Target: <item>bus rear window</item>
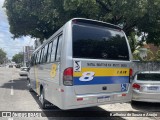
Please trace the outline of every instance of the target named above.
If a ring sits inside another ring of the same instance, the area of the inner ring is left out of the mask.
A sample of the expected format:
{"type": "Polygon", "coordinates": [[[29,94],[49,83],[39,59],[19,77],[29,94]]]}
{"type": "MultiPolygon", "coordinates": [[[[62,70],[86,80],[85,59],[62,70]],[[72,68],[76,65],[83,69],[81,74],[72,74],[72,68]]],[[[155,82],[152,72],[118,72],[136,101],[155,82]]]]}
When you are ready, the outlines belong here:
{"type": "Polygon", "coordinates": [[[110,29],[103,27],[98,27],[96,26],[75,24],[73,26],[73,57],[76,58],[96,59],[115,60],[129,60],[129,53],[127,43],[123,33],[120,30],[110,29]]]}
{"type": "Polygon", "coordinates": [[[142,74],[137,74],[137,80],[144,81],[160,81],[160,74],[156,73],[142,73],[144,74],[140,73],[142,74]]]}

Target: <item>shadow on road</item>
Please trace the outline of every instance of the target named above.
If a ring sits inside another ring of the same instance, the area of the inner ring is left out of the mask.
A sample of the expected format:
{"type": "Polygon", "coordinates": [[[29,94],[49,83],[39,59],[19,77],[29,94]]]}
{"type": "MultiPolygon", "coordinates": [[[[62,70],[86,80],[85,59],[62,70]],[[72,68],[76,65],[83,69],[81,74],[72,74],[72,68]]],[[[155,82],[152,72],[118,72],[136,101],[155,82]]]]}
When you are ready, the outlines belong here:
{"type": "MultiPolygon", "coordinates": [[[[66,110],[60,110],[59,108],[51,106],[50,108],[46,110],[42,109],[42,115],[47,117],[48,119],[49,120],[55,119],[56,118],[58,120],[64,119],[67,120],[72,120],[74,119],[79,120],[81,119],[86,120],[90,119],[95,120],[104,120],[108,119],[113,120],[124,120],[123,118],[119,117],[108,117],[110,114],[110,112],[103,109],[99,107],[92,107],[80,109],[70,110],[64,111],[66,110]]],[[[13,80],[13,81],[11,80],[6,83],[5,83],[2,85],[0,87],[1,88],[11,89],[13,85],[13,89],[16,90],[28,90],[27,83],[27,79],[23,78],[25,79],[20,78],[22,79],[13,80]]],[[[34,92],[30,92],[30,93],[35,100],[41,109],[41,104],[36,93],[34,92]]]]}
{"type": "Polygon", "coordinates": [[[131,104],[132,108],[133,108],[137,110],[146,111],[151,111],[149,112],[153,111],[157,112],[155,111],[159,112],[160,110],[160,103],[156,103],[142,102],[136,102],[134,101],[133,103],[133,100],[131,104]]]}
{"type": "MultiPolygon", "coordinates": [[[[84,108],[72,110],[61,110],[58,108],[54,106],[53,108],[53,106],[47,109],[48,110],[40,109],[42,110],[44,116],[48,117],[48,120],[54,120],[52,119],[56,117],[56,120],[60,120],[65,118],[65,120],[72,120],[74,119],[79,120],[81,119],[86,120],[90,119],[95,120],[107,120],[105,119],[114,120],[124,120],[123,118],[119,117],[108,117],[110,114],[111,113],[99,107],[94,107],[84,108]]],[[[41,108],[41,104],[38,98],[38,97],[35,92],[30,92],[33,97],[39,106],[41,108]]]]}
{"type": "Polygon", "coordinates": [[[9,89],[13,88],[13,90],[27,90],[27,78],[20,78],[22,79],[12,80],[8,81],[8,82],[3,84],[3,85],[0,86],[0,88],[4,88],[9,89]]]}

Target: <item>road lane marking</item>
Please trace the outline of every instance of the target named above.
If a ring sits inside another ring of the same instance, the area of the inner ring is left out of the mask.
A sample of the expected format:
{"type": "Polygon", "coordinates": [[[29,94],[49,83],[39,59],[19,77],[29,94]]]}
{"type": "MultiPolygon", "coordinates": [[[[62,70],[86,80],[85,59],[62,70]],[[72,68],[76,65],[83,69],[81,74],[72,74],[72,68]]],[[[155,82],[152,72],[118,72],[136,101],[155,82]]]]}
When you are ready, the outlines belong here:
{"type": "Polygon", "coordinates": [[[14,95],[13,86],[11,86],[11,95],[14,95]]]}
{"type": "MultiPolygon", "coordinates": [[[[13,83],[13,70],[12,68],[11,77],[11,83],[13,83]]],[[[14,95],[13,86],[11,86],[11,95],[14,95]]]]}

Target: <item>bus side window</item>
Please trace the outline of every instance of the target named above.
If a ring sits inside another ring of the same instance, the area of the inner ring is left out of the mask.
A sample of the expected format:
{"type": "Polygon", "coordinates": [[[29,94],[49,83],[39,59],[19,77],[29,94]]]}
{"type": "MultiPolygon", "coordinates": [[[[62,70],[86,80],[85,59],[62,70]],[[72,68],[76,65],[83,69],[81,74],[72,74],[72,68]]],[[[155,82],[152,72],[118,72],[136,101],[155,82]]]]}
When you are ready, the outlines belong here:
{"type": "Polygon", "coordinates": [[[32,54],[30,66],[33,66],[33,56],[32,54]]]}
{"type": "Polygon", "coordinates": [[[43,63],[45,63],[47,59],[47,55],[48,45],[47,43],[44,48],[43,59],[43,63]]]}
{"type": "Polygon", "coordinates": [[[61,55],[60,55],[62,47],[62,35],[60,35],[59,38],[57,46],[58,46],[57,51],[56,57],[56,61],[60,61],[60,59],[61,55]]]}
{"type": "Polygon", "coordinates": [[[41,50],[39,50],[38,55],[38,59],[37,64],[41,63],[40,62],[40,60],[41,50]]]}
{"type": "Polygon", "coordinates": [[[35,53],[34,56],[34,62],[33,60],[35,66],[36,64],[36,57],[37,53],[35,53]]]}
{"type": "Polygon", "coordinates": [[[49,63],[51,58],[52,48],[52,42],[50,42],[48,47],[48,51],[47,62],[49,63]]]}
{"type": "Polygon", "coordinates": [[[43,58],[44,48],[42,48],[41,52],[40,63],[43,63],[43,58]]]}
{"type": "Polygon", "coordinates": [[[40,64],[41,56],[42,49],[40,49],[39,52],[39,57],[38,55],[39,59],[38,57],[39,61],[38,59],[38,64],[40,64]]]}
{"type": "Polygon", "coordinates": [[[40,52],[39,50],[37,53],[36,62],[36,64],[39,64],[40,52]]]}
{"type": "Polygon", "coordinates": [[[31,66],[34,66],[35,64],[35,54],[33,54],[31,62],[31,66]]]}
{"type": "Polygon", "coordinates": [[[55,38],[53,42],[52,49],[51,58],[51,62],[54,62],[55,60],[56,49],[57,43],[57,38],[55,38]]]}

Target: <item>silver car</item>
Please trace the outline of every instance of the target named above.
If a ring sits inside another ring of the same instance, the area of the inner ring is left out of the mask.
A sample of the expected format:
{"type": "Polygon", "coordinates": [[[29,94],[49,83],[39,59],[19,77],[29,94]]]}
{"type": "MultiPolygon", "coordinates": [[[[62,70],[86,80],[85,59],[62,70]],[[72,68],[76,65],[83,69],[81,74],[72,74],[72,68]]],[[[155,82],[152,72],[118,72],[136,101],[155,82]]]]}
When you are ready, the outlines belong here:
{"type": "Polygon", "coordinates": [[[160,71],[145,71],[143,72],[137,72],[139,73],[135,74],[134,79],[132,85],[133,92],[132,97],[132,101],[136,101],[149,102],[160,102],[160,71]]]}
{"type": "Polygon", "coordinates": [[[19,73],[20,76],[28,76],[29,68],[27,67],[21,67],[21,69],[19,73]]]}

